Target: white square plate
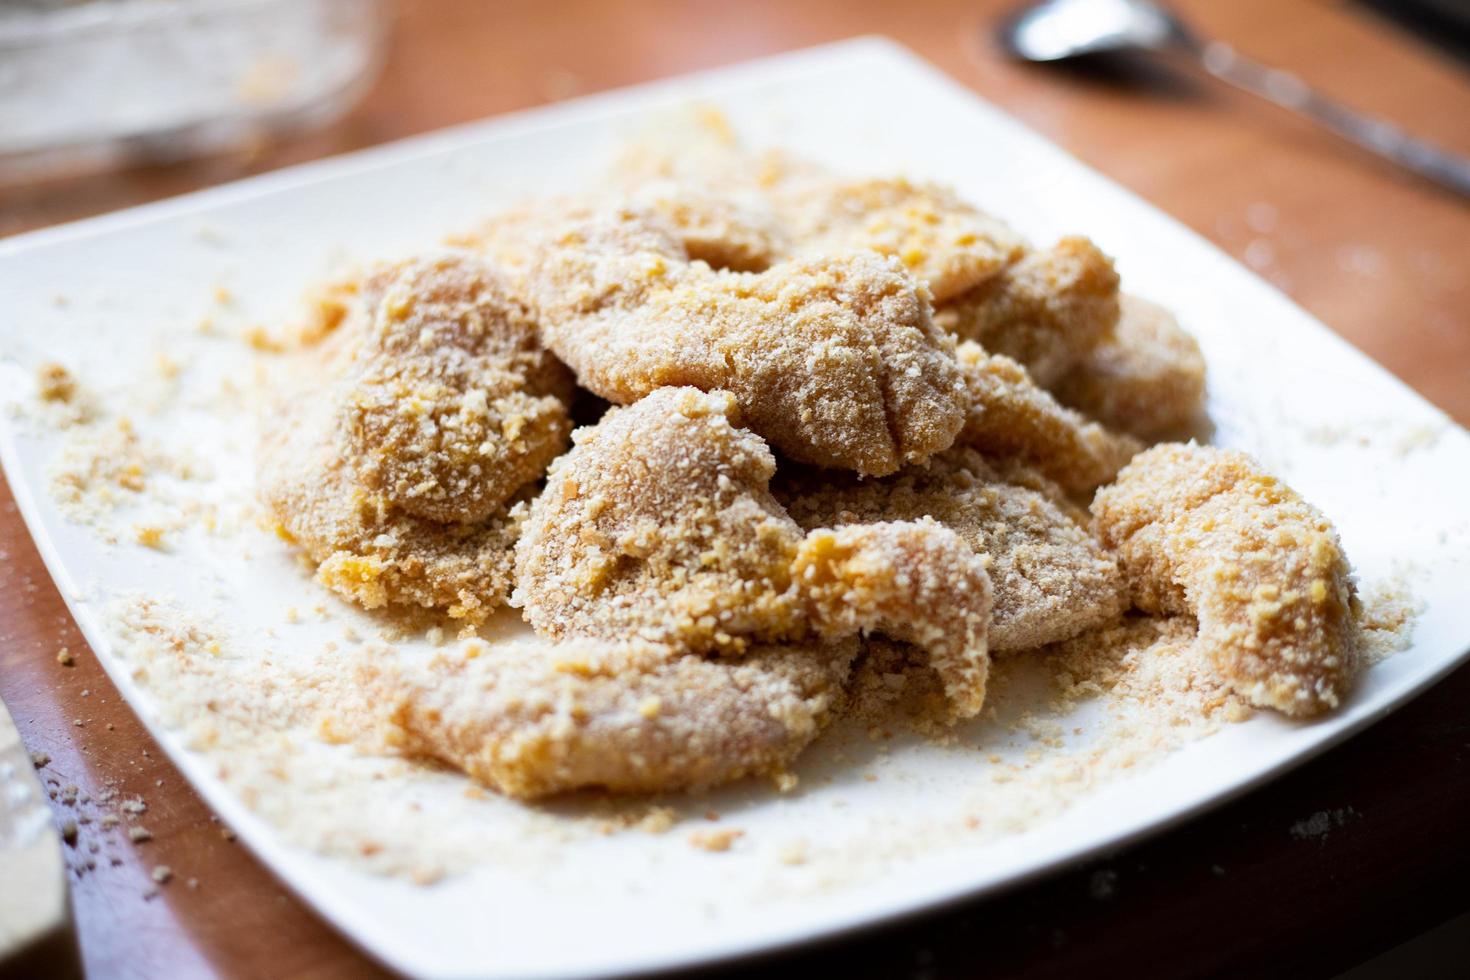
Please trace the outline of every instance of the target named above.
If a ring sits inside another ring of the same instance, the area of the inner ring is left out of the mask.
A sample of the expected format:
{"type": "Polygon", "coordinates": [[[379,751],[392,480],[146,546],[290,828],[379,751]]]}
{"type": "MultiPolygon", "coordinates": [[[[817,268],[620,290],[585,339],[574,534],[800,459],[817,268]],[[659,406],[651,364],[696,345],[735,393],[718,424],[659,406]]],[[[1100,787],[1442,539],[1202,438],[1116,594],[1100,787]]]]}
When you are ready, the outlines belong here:
{"type": "MultiPolygon", "coordinates": [[[[752,145],[776,145],[849,171],[906,173],[946,181],[1038,242],[1072,231],[1089,234],[1115,256],[1128,289],[1167,305],[1199,337],[1209,362],[1215,441],[1252,451],[1334,519],[1364,581],[1408,575],[1423,606],[1411,647],[1372,669],[1345,711],[1308,726],[1264,714],[1199,742],[1002,843],[953,836],[856,860],[861,841],[890,834],[923,839],[925,814],[951,812],[984,788],[982,758],[899,744],[880,760],[884,778],[869,783],[855,763],[786,797],[761,787],[721,799],[746,836],[730,854],[703,854],[677,834],[575,835],[522,861],[495,862],[428,888],[371,873],[294,845],[246,805],[207,758],[190,750],[122,660],[107,602],[121,593],[173,595],[247,628],[295,603],[321,602],[282,544],[247,526],[255,558],[244,564],[186,532],[167,554],[103,543],[92,529],[67,522],[48,495],[46,469],[61,436],[0,416],[0,458],[40,551],[94,651],[175,762],[265,863],[353,941],[401,972],[437,977],[605,975],[704,962],[792,943],[992,890],[1165,826],[1284,771],[1399,706],[1462,661],[1470,641],[1470,606],[1464,600],[1470,521],[1470,441],[1464,432],[1267,285],[1185,228],[1084,167],[888,41],[860,40],[494,120],[0,243],[0,403],[29,402],[37,363],[61,360],[105,398],[150,375],[158,344],[174,345],[190,363],[189,390],[206,391],[250,363],[245,347],[201,337],[194,326],[220,283],[237,297],[229,316],[268,322],[287,316],[305,287],[345,259],[368,261],[425,245],[526,194],[568,189],[594,171],[601,153],[651,115],[693,99],[719,107],[752,145]],[[854,854],[852,873],[823,880],[778,861],[778,850],[795,835],[854,854]]],[[[188,394],[138,424],[207,458],[219,487],[249,488],[250,423],[192,407],[188,394]]],[[[487,808],[516,835],[511,803],[487,808]]]]}

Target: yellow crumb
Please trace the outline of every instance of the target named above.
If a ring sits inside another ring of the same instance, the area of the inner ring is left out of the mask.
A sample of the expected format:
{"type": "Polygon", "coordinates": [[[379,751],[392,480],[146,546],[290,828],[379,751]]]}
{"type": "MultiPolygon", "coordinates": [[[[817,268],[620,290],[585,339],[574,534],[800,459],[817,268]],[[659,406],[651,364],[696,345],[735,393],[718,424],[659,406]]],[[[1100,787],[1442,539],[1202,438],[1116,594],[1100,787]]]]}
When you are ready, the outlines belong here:
{"type": "Polygon", "coordinates": [[[160,376],[166,380],[173,380],[181,373],[182,365],[176,360],[164,352],[159,352],[155,358],[155,366],[160,376]]]}
{"type": "Polygon", "coordinates": [[[729,851],[737,840],[745,835],[743,831],[734,829],[720,829],[696,831],[689,836],[689,843],[695,847],[708,852],[720,853],[729,851]]]}
{"type": "Polygon", "coordinates": [[[165,544],[164,538],[165,532],[164,528],[154,525],[137,525],[135,529],[135,539],[138,544],[156,550],[164,550],[165,544]]]}
{"type": "Polygon", "coordinates": [[[636,825],[642,831],[653,834],[663,834],[673,827],[676,822],[677,814],[671,807],[652,807],[648,813],[639,820],[636,825]]]}
{"type": "Polygon", "coordinates": [[[76,379],[63,365],[49,362],[40,366],[37,371],[38,393],[43,400],[57,402],[69,402],[77,391],[76,379]]]}
{"type": "Polygon", "coordinates": [[[805,840],[797,839],[783,845],[778,852],[778,858],[782,864],[793,866],[805,864],[808,859],[807,845],[805,840]]]}
{"type": "Polygon", "coordinates": [[[287,347],[281,339],[270,334],[263,326],[255,325],[247,329],[244,336],[248,344],[255,349],[263,352],[282,353],[287,347]]]}

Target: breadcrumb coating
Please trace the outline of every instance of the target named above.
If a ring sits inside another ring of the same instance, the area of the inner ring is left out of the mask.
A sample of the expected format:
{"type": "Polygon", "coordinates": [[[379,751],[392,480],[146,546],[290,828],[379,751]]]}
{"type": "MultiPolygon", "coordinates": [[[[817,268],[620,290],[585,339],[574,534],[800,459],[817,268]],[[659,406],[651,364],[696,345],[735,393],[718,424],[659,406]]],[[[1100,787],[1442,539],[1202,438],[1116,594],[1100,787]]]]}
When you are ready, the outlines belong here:
{"type": "Polygon", "coordinates": [[[508,641],[468,657],[440,655],[420,669],[366,667],[367,681],[387,710],[393,737],[405,753],[437,757],[507,795],[529,799],[592,786],[619,792],[654,792],[701,788],[751,775],[778,773],[814,738],[844,697],[843,688],[859,644],[851,639],[832,644],[752,647],[742,659],[705,658],[641,640],[612,641],[578,638],[555,644],[533,641],[508,641]]]}
{"type": "Polygon", "coordinates": [[[1146,300],[1123,294],[1119,323],[1078,360],[1053,388],[1058,400],[1117,430],[1145,439],[1186,432],[1204,413],[1206,389],[1206,364],[1196,339],[1180,327],[1172,313],[1146,300]]]}
{"type": "Polygon", "coordinates": [[[1139,455],[1094,499],[1093,510],[1103,541],[1117,552],[1135,604],[1150,613],[1192,613],[1199,621],[1199,639],[1225,683],[1251,702],[1295,716],[1312,716],[1340,705],[1362,664],[1361,638],[1355,620],[1355,585],[1335,531],[1326,517],[1242,452],[1190,444],[1162,444],[1139,455]]]}
{"type": "Polygon", "coordinates": [[[1061,643],[1054,644],[1036,653],[1049,668],[1051,685],[1058,691],[1060,705],[1071,705],[1104,692],[1130,693],[1145,704],[1150,721],[1167,728],[1177,728],[1215,717],[1230,721],[1243,721],[1253,713],[1251,707],[1220,678],[1198,638],[1198,625],[1191,616],[1157,617],[1132,613],[1106,626],[1061,643]]]}
{"type": "Polygon", "coordinates": [[[951,720],[976,716],[984,703],[989,667],[987,634],[993,599],[986,558],[975,554],[960,536],[929,518],[899,521],[812,530],[802,541],[793,565],[794,583],[808,622],[824,637],[837,638],[875,631],[918,648],[944,688],[951,720]]]}
{"type": "Polygon", "coordinates": [[[976,341],[990,352],[1007,356],[1022,364],[1037,384],[1048,389],[1086,356],[1117,325],[1120,313],[1119,278],[1110,259],[1086,237],[1065,237],[1049,249],[1030,252],[1003,271],[936,311],[935,321],[961,339],[976,341]]]}
{"type": "Polygon", "coordinates": [[[526,276],[526,287],[548,345],[569,364],[585,387],[617,404],[628,404],[660,387],[683,386],[732,392],[747,425],[795,460],[882,476],[948,447],[963,424],[965,395],[950,339],[933,325],[925,291],[894,262],[871,252],[792,259],[759,274],[720,271],[690,260],[675,231],[653,213],[610,209],[592,218],[548,219],[526,276]]]}
{"type": "Polygon", "coordinates": [[[997,218],[988,215],[961,199],[952,188],[932,183],[915,183],[902,178],[821,178],[791,179],[776,185],[771,193],[777,212],[788,228],[799,252],[812,254],[866,248],[897,259],[916,279],[927,284],[935,303],[942,303],[992,279],[1024,254],[1025,241],[997,218]]]}
{"type": "Polygon", "coordinates": [[[969,417],[956,443],[978,449],[990,456],[1019,457],[1070,493],[1087,493],[1110,480],[1142,446],[1134,438],[1112,432],[1059,403],[1047,392],[1035,384],[1020,364],[1004,355],[992,355],[970,340],[960,344],[956,352],[970,396],[969,417]]]}
{"type": "Polygon", "coordinates": [[[1035,486],[1045,482],[1033,472],[1030,487],[1007,478],[974,450],[954,449],[885,479],[864,480],[812,471],[780,481],[776,494],[793,518],[806,530],[930,518],[956,532],[977,554],[989,556],[988,572],[994,595],[987,642],[994,653],[1025,650],[1066,639],[1115,619],[1125,607],[1118,566],[1080,520],[1076,509],[1035,486]]]}
{"type": "Polygon", "coordinates": [[[529,623],[543,636],[636,637],[693,652],[741,653],[755,642],[798,642],[815,635],[830,640],[872,628],[922,645],[946,680],[958,714],[973,713],[982,697],[991,596],[984,562],[957,536],[933,522],[895,523],[805,534],[768,491],[776,461],[761,438],[739,427],[738,407],[730,393],[664,388],[574,434],[575,448],[553,466],[544,492],[533,505],[517,550],[518,600],[529,623]]]}
{"type": "Polygon", "coordinates": [[[547,464],[565,445],[570,424],[560,392],[570,393],[570,375],[536,343],[534,328],[507,298],[487,268],[463,255],[404,262],[377,273],[356,290],[338,290],[350,308],[285,365],[291,370],[264,422],[259,464],[259,490],[282,535],[298,545],[317,566],[318,581],[368,609],[402,605],[446,610],[450,616],[477,622],[507,598],[513,585],[513,547],[520,523],[511,507],[525,497],[547,464]]]}
{"type": "Polygon", "coordinates": [[[702,261],[714,268],[745,272],[765,271],[789,250],[788,230],[778,222],[768,201],[758,194],[727,189],[719,191],[688,181],[661,180],[642,183],[629,192],[627,202],[636,209],[649,211],[659,216],[674,230],[690,261],[702,261]]]}
{"type": "Polygon", "coordinates": [[[321,374],[334,366],[326,351],[314,350],[297,356],[308,359],[300,385],[283,389],[274,410],[265,417],[259,461],[259,493],[283,537],[299,546],[317,567],[316,579],[329,589],[369,609],[398,606],[444,609],[452,616],[476,623],[508,597],[513,586],[515,541],[519,520],[505,507],[478,524],[432,522],[404,513],[383,495],[367,490],[357,481],[342,429],[340,397],[321,397],[321,374]]]}
{"type": "Polygon", "coordinates": [[[555,462],[517,548],[518,594],[527,623],[544,636],[594,635],[609,638],[633,636],[696,650],[743,649],[755,633],[782,639],[798,632],[799,610],[790,599],[791,568],[802,533],[767,490],[776,460],[760,436],[737,426],[738,411],[729,393],[662,388],[629,408],[611,410],[599,424],[576,430],[573,450],[555,462]]]}
{"type": "Polygon", "coordinates": [[[450,254],[407,261],[374,274],[362,285],[361,298],[366,319],[352,365],[354,380],[345,415],[348,446],[361,483],[412,515],[433,521],[476,523],[486,519],[521,487],[539,478],[551,461],[565,450],[571,426],[567,408],[574,387],[569,373],[538,341],[536,328],[487,265],[470,256],[450,254]]]}
{"type": "Polygon", "coordinates": [[[453,237],[451,243],[480,252],[511,273],[522,273],[532,260],[538,238],[557,224],[596,221],[601,213],[626,208],[651,216],[681,244],[688,260],[704,262],[713,268],[745,272],[763,272],[790,250],[788,231],[777,220],[769,202],[761,192],[725,187],[718,190],[697,180],[652,179],[603,194],[535,200],[496,214],[469,233],[453,237]]]}
{"type": "MultiPolygon", "coordinates": [[[[638,202],[661,212],[677,226],[720,228],[721,222],[681,220],[662,202],[644,197],[647,186],[676,187],[675,198],[739,199],[747,220],[728,224],[729,242],[754,241],[775,246],[785,241],[786,256],[869,249],[897,259],[916,279],[927,284],[936,303],[942,303],[980,285],[1025,255],[1026,241],[1002,221],[974,207],[946,185],[897,177],[853,177],[836,175],[819,165],[775,151],[755,152],[742,148],[725,122],[694,118],[675,130],[631,145],[613,167],[612,179],[638,202]],[[778,232],[772,236],[766,218],[752,224],[749,215],[772,212],[778,232]],[[767,207],[752,204],[756,197],[764,197],[767,207]],[[756,237],[747,233],[753,226],[763,229],[756,237]]],[[[711,265],[759,271],[757,264],[741,265],[710,259],[711,265]]],[[[783,255],[774,247],[766,260],[772,264],[783,255]]],[[[692,244],[690,257],[700,257],[692,244]]]]}
{"type": "Polygon", "coordinates": [[[288,346],[297,347],[318,343],[335,330],[355,311],[361,310],[359,297],[363,278],[359,271],[314,285],[305,297],[303,318],[288,335],[288,346]]]}
{"type": "Polygon", "coordinates": [[[317,563],[316,579],[324,586],[367,609],[402,606],[444,610],[452,617],[476,623],[505,602],[513,586],[513,548],[519,525],[518,515],[504,509],[479,524],[438,524],[395,511],[384,499],[344,480],[344,473],[319,456],[314,467],[298,466],[294,480],[282,473],[271,476],[264,492],[267,503],[278,516],[278,529],[317,563]]]}

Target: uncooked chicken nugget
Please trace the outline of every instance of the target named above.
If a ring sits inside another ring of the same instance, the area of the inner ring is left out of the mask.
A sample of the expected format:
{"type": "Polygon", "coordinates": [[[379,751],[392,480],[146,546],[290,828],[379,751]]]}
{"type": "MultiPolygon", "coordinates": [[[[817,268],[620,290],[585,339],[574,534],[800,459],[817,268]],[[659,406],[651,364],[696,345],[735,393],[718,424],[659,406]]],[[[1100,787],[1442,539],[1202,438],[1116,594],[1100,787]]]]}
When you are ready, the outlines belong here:
{"type": "Polygon", "coordinates": [[[776,460],[761,437],[739,426],[733,396],[685,388],[659,390],[629,408],[611,410],[597,425],[576,430],[573,450],[553,463],[541,501],[534,509],[518,549],[519,591],[527,621],[542,635],[638,636],[696,650],[744,647],[754,633],[784,637],[797,633],[799,610],[789,598],[791,567],[802,533],[766,489],[776,460]]]}
{"type": "Polygon", "coordinates": [[[338,594],[371,610],[392,605],[444,610],[452,617],[477,623],[507,599],[514,584],[513,548],[519,525],[518,517],[505,510],[478,524],[439,524],[397,512],[382,499],[342,480],[342,472],[302,469],[298,480],[289,484],[277,481],[268,486],[265,499],[279,516],[279,526],[317,565],[316,580],[338,594]]]}
{"type": "Polygon", "coordinates": [[[403,512],[380,493],[367,490],[358,482],[342,428],[343,383],[322,393],[320,373],[331,377],[349,356],[346,332],[328,338],[322,347],[296,356],[308,359],[298,386],[285,387],[274,410],[263,419],[264,434],[259,455],[259,493],[282,535],[299,546],[317,566],[317,581],[369,610],[396,605],[447,610],[452,616],[476,623],[508,597],[514,582],[514,545],[519,523],[506,506],[477,524],[432,522],[403,512]]]}
{"type": "Polygon", "coordinates": [[[317,580],[368,609],[402,605],[446,610],[451,616],[477,622],[508,598],[514,580],[513,548],[520,522],[512,507],[527,497],[550,458],[566,444],[569,421],[559,393],[571,389],[569,372],[536,345],[534,328],[504,296],[492,273],[471,257],[455,255],[409,261],[377,273],[356,289],[339,291],[346,308],[331,327],[311,335],[316,341],[289,356],[273,408],[265,416],[259,463],[259,492],[283,534],[317,564],[317,580]]]}
{"type": "Polygon", "coordinates": [[[866,178],[811,177],[779,183],[771,193],[778,214],[784,221],[799,253],[817,253],[867,248],[897,259],[914,277],[927,285],[937,305],[987,282],[1024,254],[1025,241],[1001,221],[963,201],[952,189],[935,183],[915,183],[902,178],[866,178]]]}
{"type": "Polygon", "coordinates": [[[653,213],[610,209],[593,218],[547,219],[524,280],[547,344],[571,366],[584,386],[615,403],[628,404],[661,387],[684,386],[732,392],[747,425],[795,460],[882,475],[948,447],[964,422],[965,394],[950,339],[933,325],[923,289],[894,262],[870,252],[789,260],[759,274],[719,271],[690,260],[674,229],[653,213]]]}
{"type": "MultiPolygon", "coordinates": [[[[634,200],[674,217],[663,200],[645,198],[647,185],[679,187],[678,195],[739,201],[743,219],[728,223],[701,218],[713,212],[696,206],[693,220],[675,219],[676,226],[718,228],[725,243],[758,243],[756,252],[771,248],[769,263],[780,257],[775,248],[784,241],[788,256],[870,249],[895,258],[928,288],[937,304],[984,283],[1025,253],[1025,241],[1002,221],[975,208],[948,186],[898,177],[856,177],[837,175],[814,163],[774,151],[754,153],[740,147],[726,123],[704,119],[685,120],[682,125],[630,146],[613,169],[613,179],[628,189],[634,200]],[[773,235],[764,217],[754,223],[749,218],[766,210],[750,203],[763,195],[780,231],[773,235]]],[[[757,270],[759,265],[710,260],[712,265],[757,270]]],[[[690,257],[700,257],[691,243],[690,257]]]]}
{"type": "Polygon", "coordinates": [[[991,355],[972,341],[960,343],[957,353],[969,394],[969,411],[966,424],[956,443],[975,448],[991,456],[1018,456],[1070,493],[1088,493],[1113,477],[1142,446],[1130,436],[1114,433],[1059,404],[1048,392],[1037,386],[1020,364],[1004,355],[991,355]]]}
{"type": "Polygon", "coordinates": [[[1037,384],[1048,389],[1086,356],[1119,323],[1119,278],[1110,259],[1085,237],[1065,237],[1049,249],[1032,251],[978,287],[954,299],[935,313],[936,323],[963,340],[974,340],[991,353],[1006,355],[1023,365],[1037,384]]]}
{"type": "Polygon", "coordinates": [[[1079,521],[1073,508],[1040,490],[1008,481],[976,451],[956,448],[887,478],[865,480],[813,471],[779,483],[776,493],[794,519],[808,530],[930,517],[959,534],[977,554],[989,555],[988,572],[994,595],[987,643],[994,653],[1029,649],[1068,638],[1117,618],[1124,606],[1122,584],[1117,565],[1079,521]]]}
{"type": "Polygon", "coordinates": [[[372,275],[360,291],[365,317],[351,367],[351,391],[344,404],[348,450],[361,483],[410,515],[434,521],[478,523],[492,514],[521,487],[540,478],[549,462],[565,450],[571,426],[567,408],[573,390],[570,374],[539,342],[535,325],[507,292],[495,273],[479,259],[458,253],[403,262],[372,275]]]}
{"type": "Polygon", "coordinates": [[[618,792],[655,792],[703,788],[745,776],[780,772],[819,732],[835,707],[843,701],[843,688],[859,644],[854,638],[833,644],[752,647],[741,659],[706,658],[641,640],[609,641],[581,638],[554,644],[536,640],[507,641],[469,657],[440,655],[423,667],[369,667],[370,683],[387,706],[393,733],[404,752],[437,757],[507,795],[528,799],[592,786],[618,792]]]}
{"type": "Polygon", "coordinates": [[[632,207],[653,212],[671,226],[691,261],[702,261],[714,268],[745,272],[760,272],[774,264],[788,249],[788,234],[779,224],[768,202],[756,193],[729,188],[718,191],[697,183],[663,180],[639,184],[628,193],[628,202],[632,207]]]}
{"type": "Polygon", "coordinates": [[[1120,473],[1117,482],[1099,492],[1092,506],[1103,541],[1116,550],[1136,606],[1151,613],[1192,613],[1199,621],[1199,638],[1226,684],[1251,702],[1297,716],[1311,716],[1340,705],[1362,664],[1361,639],[1355,620],[1355,591],[1350,568],[1331,523],[1319,512],[1242,452],[1190,444],[1163,444],[1141,454],[1120,473]]]}
{"type": "Polygon", "coordinates": [[[992,599],[983,561],[958,536],[932,522],[897,522],[805,535],[767,490],[776,462],[762,439],[741,427],[733,395],[683,388],[662,389],[574,434],[575,448],[552,466],[545,491],[533,506],[517,550],[518,598],[528,622],[544,636],[637,637],[692,652],[722,651],[736,656],[756,642],[800,642],[814,636],[830,640],[874,628],[922,645],[945,680],[959,713],[978,711],[987,660],[985,633],[992,599]]]}
{"type": "Polygon", "coordinates": [[[1143,299],[1125,294],[1122,298],[1121,315],[1117,326],[1098,341],[1053,387],[1058,400],[1115,429],[1145,439],[1184,432],[1203,415],[1206,389],[1206,365],[1196,339],[1183,329],[1167,310],[1143,299]]]}
{"type": "MultiPolygon", "coordinates": [[[[764,195],[792,254],[815,254],[870,249],[895,258],[929,289],[937,305],[975,288],[1024,256],[1026,241],[1001,220],[978,209],[946,185],[897,177],[857,177],[835,174],[820,165],[777,151],[753,152],[741,147],[724,119],[707,115],[688,119],[627,147],[610,176],[636,197],[650,184],[704,189],[706,197],[732,197],[744,203],[764,195]]],[[[775,244],[779,237],[762,233],[763,242],[775,244]]]]}
{"type": "Polygon", "coordinates": [[[699,182],[655,178],[606,195],[556,198],[532,201],[494,215],[470,233],[452,238],[453,243],[483,253],[513,275],[526,270],[539,236],[552,226],[597,220],[600,213],[625,207],[651,215],[681,244],[689,261],[703,261],[713,268],[749,272],[763,271],[789,252],[789,240],[765,197],[754,190],[728,187],[718,190],[699,182]]]}
{"type": "Polygon", "coordinates": [[[792,566],[794,590],[812,630],[821,636],[833,639],[875,631],[918,648],[944,688],[951,720],[976,716],[983,705],[989,669],[987,632],[994,598],[984,556],[976,555],[959,535],[926,517],[915,521],[894,521],[811,531],[803,538],[792,566]]]}

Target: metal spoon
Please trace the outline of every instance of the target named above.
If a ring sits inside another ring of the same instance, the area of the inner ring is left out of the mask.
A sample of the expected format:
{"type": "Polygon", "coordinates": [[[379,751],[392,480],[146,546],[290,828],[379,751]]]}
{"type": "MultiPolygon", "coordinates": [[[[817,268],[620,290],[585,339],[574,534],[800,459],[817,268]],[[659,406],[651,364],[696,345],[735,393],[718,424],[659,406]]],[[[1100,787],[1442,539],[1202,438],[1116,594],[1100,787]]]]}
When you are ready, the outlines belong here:
{"type": "Polygon", "coordinates": [[[1014,15],[1000,30],[1000,41],[1012,55],[1035,62],[1057,61],[1087,55],[1129,51],[1145,51],[1184,55],[1219,80],[1309,118],[1361,147],[1460,194],[1470,198],[1470,161],[1408,135],[1393,125],[1348,108],[1314,91],[1299,77],[1243,57],[1226,44],[1197,37],[1171,12],[1146,0],[1044,0],[1014,15]]]}

